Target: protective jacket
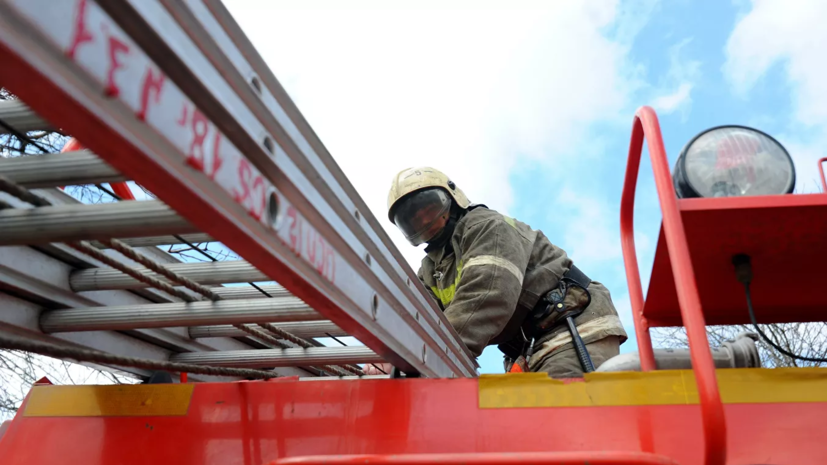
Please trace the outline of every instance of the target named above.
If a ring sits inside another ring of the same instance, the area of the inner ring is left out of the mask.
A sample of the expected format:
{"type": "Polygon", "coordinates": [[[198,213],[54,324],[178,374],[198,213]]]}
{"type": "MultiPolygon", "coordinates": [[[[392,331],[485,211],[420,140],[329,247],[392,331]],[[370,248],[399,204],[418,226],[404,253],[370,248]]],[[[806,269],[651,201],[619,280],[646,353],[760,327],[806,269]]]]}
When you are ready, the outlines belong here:
{"type": "MultiPolygon", "coordinates": [[[[572,261],[562,249],[553,245],[541,231],[532,230],[528,225],[483,206],[472,206],[456,224],[452,237],[444,246],[427,248],[418,273],[419,278],[431,293],[465,344],[475,356],[479,356],[487,345],[515,342],[522,344],[528,323],[526,317],[544,295],[557,286],[560,279],[572,265],[572,261]]],[[[591,304],[574,320],[586,344],[610,336],[618,336],[623,342],[627,338],[611,300],[608,289],[598,282],[592,281],[588,288],[591,295],[591,304]]],[[[541,351],[534,356],[537,360],[572,342],[564,323],[539,336],[535,345],[541,351]]]]}

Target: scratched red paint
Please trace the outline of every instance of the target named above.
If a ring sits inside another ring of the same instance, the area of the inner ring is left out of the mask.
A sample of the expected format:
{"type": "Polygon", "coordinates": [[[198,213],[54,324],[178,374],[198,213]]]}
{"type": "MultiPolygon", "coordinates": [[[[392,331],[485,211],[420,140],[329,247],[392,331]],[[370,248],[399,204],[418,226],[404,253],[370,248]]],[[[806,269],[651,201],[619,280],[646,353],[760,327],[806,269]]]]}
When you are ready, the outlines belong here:
{"type": "Polygon", "coordinates": [[[244,204],[251,203],[250,214],[257,219],[261,219],[266,208],[267,202],[267,191],[264,179],[259,173],[255,172],[248,160],[240,158],[238,168],[238,174],[241,185],[241,191],[236,190],[234,193],[235,200],[239,203],[244,204]]]}
{"type": "Polygon", "coordinates": [[[301,256],[307,260],[321,276],[334,283],[336,270],[335,263],[336,256],[333,247],[316,231],[312,228],[305,226],[303,218],[298,213],[293,206],[288,206],[286,216],[289,222],[289,245],[291,249],[296,255],[301,256]]]}
{"type": "Polygon", "coordinates": [[[107,82],[105,91],[108,96],[119,96],[120,90],[115,80],[115,72],[119,69],[123,69],[123,63],[119,60],[122,56],[118,54],[126,54],[129,52],[129,48],[127,44],[113,36],[108,36],[109,54],[109,70],[107,74],[107,82]]]}
{"type": "Polygon", "coordinates": [[[94,38],[87,28],[86,23],[86,12],[87,0],[80,0],[77,11],[75,15],[75,28],[71,44],[67,52],[68,57],[74,60],[77,49],[83,42],[91,42],[94,38]]]}
{"type": "MultiPolygon", "coordinates": [[[[121,98],[125,82],[139,86],[138,99],[132,103],[136,116],[152,125],[184,152],[186,164],[204,174],[219,185],[254,218],[260,221],[264,218],[272,185],[231,143],[227,142],[218,128],[171,83],[167,85],[167,76],[149,60],[144,57],[143,51],[127,40],[119,37],[123,32],[111,21],[98,22],[93,15],[99,7],[87,0],[78,0],[73,10],[72,30],[66,54],[78,63],[79,48],[93,45],[106,59],[100,76],[106,95],[121,98]],[[168,127],[161,126],[148,120],[150,109],[156,106],[166,111],[179,105],[180,98],[180,116],[176,122],[181,131],[170,132],[168,127]],[[121,78],[123,72],[125,77],[133,76],[133,80],[121,78]]],[[[337,253],[319,232],[309,226],[293,206],[288,206],[285,216],[289,222],[287,246],[298,256],[309,262],[317,273],[332,283],[335,279],[337,253]]]]}
{"type": "Polygon", "coordinates": [[[166,81],[166,76],[158,70],[157,72],[151,67],[147,67],[144,77],[142,87],[140,105],[140,109],[137,115],[140,120],[145,121],[148,112],[150,101],[150,93],[153,93],[154,97],[151,102],[155,104],[160,103],[161,93],[163,89],[163,85],[166,81]]]}

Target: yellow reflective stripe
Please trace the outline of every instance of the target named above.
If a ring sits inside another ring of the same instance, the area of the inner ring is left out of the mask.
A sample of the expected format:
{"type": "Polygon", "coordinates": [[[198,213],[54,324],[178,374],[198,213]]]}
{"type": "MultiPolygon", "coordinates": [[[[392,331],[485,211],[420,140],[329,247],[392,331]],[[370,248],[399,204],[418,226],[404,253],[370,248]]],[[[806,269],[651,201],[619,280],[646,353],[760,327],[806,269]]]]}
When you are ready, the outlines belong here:
{"type": "Polygon", "coordinates": [[[505,222],[511,226],[516,229],[517,227],[516,223],[514,218],[506,217],[508,216],[503,215],[503,218],[505,222]]]}
{"type": "Polygon", "coordinates": [[[442,304],[443,306],[447,306],[454,298],[456,286],[453,284],[447,288],[442,290],[435,286],[432,286],[431,289],[442,304]]]}
{"type": "Polygon", "coordinates": [[[60,417],[97,417],[120,416],[186,416],[195,384],[148,384],[146,385],[66,386],[35,386],[32,390],[23,415],[29,417],[51,416],[60,417]]]}
{"type": "Polygon", "coordinates": [[[459,261],[457,265],[457,272],[455,280],[450,286],[444,289],[440,289],[436,286],[431,286],[431,289],[440,301],[444,307],[451,303],[454,298],[456,290],[461,278],[463,267],[462,261],[459,261]]]}
{"type": "MultiPolygon", "coordinates": [[[[659,370],[650,372],[586,373],[583,382],[564,383],[550,378],[544,373],[524,373],[500,375],[481,375],[478,382],[480,408],[590,407],[609,406],[672,405],[698,405],[699,399],[693,370],[659,370]]],[[[737,368],[715,370],[723,403],[732,404],[755,403],[802,403],[827,402],[827,368],[793,368],[755,369],[737,368]]]]}
{"type": "Polygon", "coordinates": [[[480,266],[491,265],[503,268],[516,277],[522,285],[524,278],[522,271],[513,263],[501,257],[490,255],[481,255],[470,259],[465,266],[467,268],[474,266],[480,266]]]}

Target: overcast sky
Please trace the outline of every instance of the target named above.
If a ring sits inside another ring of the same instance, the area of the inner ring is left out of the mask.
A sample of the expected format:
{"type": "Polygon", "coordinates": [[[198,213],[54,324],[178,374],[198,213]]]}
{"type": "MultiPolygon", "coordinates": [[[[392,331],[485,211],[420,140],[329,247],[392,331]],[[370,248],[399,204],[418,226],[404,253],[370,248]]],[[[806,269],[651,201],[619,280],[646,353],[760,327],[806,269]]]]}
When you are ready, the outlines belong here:
{"type": "MultiPolygon", "coordinates": [[[[671,166],[682,146],[701,130],[720,124],[749,124],[772,134],[789,149],[797,164],[799,192],[816,190],[816,162],[827,145],[827,62],[825,58],[827,1],[614,1],[469,2],[419,0],[414,2],[225,0],[226,4],[375,215],[380,219],[415,269],[424,252],[408,245],[386,218],[386,198],[392,175],[409,166],[430,165],[447,172],[472,200],[507,213],[545,232],[554,243],[564,248],[585,273],[609,286],[630,338],[621,351],[637,350],[619,241],[619,204],[632,117],[637,106],[651,105],[658,111],[671,166]]],[[[635,217],[639,259],[646,288],[661,218],[648,161],[643,161],[635,217]]],[[[500,372],[501,355],[491,347],[480,360],[484,372],[500,372]]]]}

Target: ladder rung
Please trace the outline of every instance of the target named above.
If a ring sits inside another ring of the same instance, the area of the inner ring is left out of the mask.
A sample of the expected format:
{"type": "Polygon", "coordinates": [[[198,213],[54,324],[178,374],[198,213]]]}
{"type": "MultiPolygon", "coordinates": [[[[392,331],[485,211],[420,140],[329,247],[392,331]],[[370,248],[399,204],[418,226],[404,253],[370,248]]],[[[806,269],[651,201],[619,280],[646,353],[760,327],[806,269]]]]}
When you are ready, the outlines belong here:
{"type": "Polygon", "coordinates": [[[82,240],[159,235],[196,232],[196,229],[174,211],[159,201],[135,201],[86,205],[84,204],[52,206],[24,209],[16,209],[12,208],[0,210],[0,246],[25,245],[82,240]]]}
{"type": "MultiPolygon", "coordinates": [[[[133,247],[144,247],[162,245],[184,244],[178,237],[171,235],[164,235],[162,236],[154,236],[130,238],[120,238],[121,241],[133,247]]],[[[202,233],[195,233],[191,234],[183,234],[177,235],[182,239],[190,243],[195,244],[210,242],[215,242],[208,234],[202,233]]],[[[93,245],[100,248],[109,248],[108,245],[96,241],[92,241],[93,245]]]]}
{"type": "MultiPolygon", "coordinates": [[[[330,321],[303,321],[301,322],[291,322],[279,323],[276,326],[296,336],[304,338],[311,338],[333,336],[348,336],[346,333],[330,321]]],[[[194,339],[212,337],[248,337],[248,334],[232,325],[215,325],[211,326],[194,326],[188,329],[190,337],[194,339]]]]}
{"type": "MultiPolygon", "coordinates": [[[[192,263],[169,264],[164,267],[174,272],[201,284],[213,284],[267,281],[271,280],[246,261],[224,261],[220,262],[192,263]]],[[[70,286],[75,292],[98,290],[125,289],[137,289],[149,287],[144,283],[140,282],[119,271],[109,268],[97,268],[74,271],[70,277],[70,286]]],[[[163,277],[142,267],[134,267],[139,271],[162,280],[167,281],[163,277]]]]}
{"type": "Polygon", "coordinates": [[[41,314],[40,327],[46,333],[107,330],[125,330],[151,328],[219,324],[236,324],[243,323],[301,321],[323,319],[319,314],[296,298],[274,298],[266,299],[207,301],[198,302],[78,308],[47,311],[41,314]]]}
{"type": "Polygon", "coordinates": [[[225,366],[245,368],[260,368],[298,366],[336,365],[347,364],[374,363],[383,362],[382,358],[367,347],[358,346],[356,347],[322,347],[225,351],[203,352],[194,352],[177,354],[170,357],[171,361],[217,366],[225,366]]]}
{"type": "Polygon", "coordinates": [[[210,289],[225,299],[244,299],[270,297],[292,297],[292,294],[283,287],[279,285],[271,284],[257,284],[258,289],[249,285],[245,285],[221,287],[215,287],[210,289]],[[266,292],[266,295],[260,291],[266,292]]]}
{"type": "Polygon", "coordinates": [[[25,156],[9,158],[0,158],[0,174],[8,178],[12,181],[26,188],[39,188],[117,182],[124,181],[128,179],[94,154],[86,150],[62,153],[56,153],[34,156],[25,156]]]}
{"type": "MultiPolygon", "coordinates": [[[[52,125],[47,122],[29,108],[22,102],[18,100],[0,101],[0,119],[14,129],[22,133],[30,131],[47,130],[52,130],[52,125]]],[[[5,128],[0,125],[0,134],[7,134],[10,132],[5,128]]]]}

